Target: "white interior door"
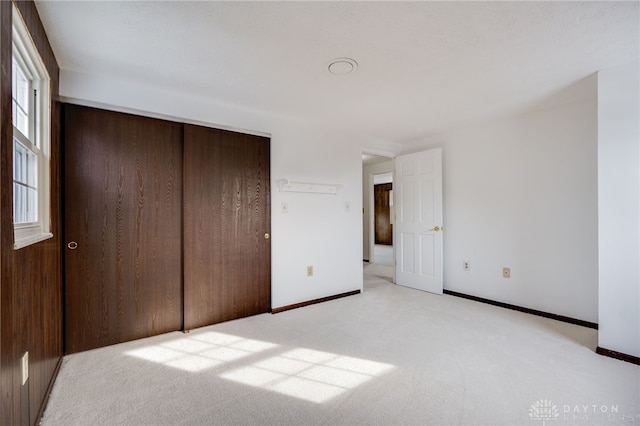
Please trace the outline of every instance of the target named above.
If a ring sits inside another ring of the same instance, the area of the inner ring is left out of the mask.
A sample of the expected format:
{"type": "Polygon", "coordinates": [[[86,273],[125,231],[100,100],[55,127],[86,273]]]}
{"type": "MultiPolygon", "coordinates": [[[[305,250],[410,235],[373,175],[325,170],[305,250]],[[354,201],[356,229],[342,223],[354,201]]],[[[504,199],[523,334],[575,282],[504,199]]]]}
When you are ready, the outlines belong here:
{"type": "Polygon", "coordinates": [[[396,174],[394,182],[395,210],[396,217],[394,223],[394,244],[396,255],[395,278],[397,284],[442,295],[443,287],[442,266],[443,262],[442,253],[443,249],[442,230],[442,155],[441,148],[430,150],[396,157],[396,174]]]}

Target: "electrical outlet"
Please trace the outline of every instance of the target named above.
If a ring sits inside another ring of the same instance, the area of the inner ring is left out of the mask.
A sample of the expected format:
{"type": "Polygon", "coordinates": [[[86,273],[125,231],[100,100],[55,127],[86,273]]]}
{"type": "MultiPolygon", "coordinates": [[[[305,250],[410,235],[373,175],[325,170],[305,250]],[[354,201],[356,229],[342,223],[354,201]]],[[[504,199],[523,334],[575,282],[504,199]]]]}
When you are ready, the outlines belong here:
{"type": "Polygon", "coordinates": [[[504,267],[502,273],[504,278],[510,278],[510,268],[506,267],[504,267]]]}
{"type": "Polygon", "coordinates": [[[463,270],[468,271],[470,270],[470,262],[468,261],[463,261],[463,270]]]}
{"type": "Polygon", "coordinates": [[[307,276],[309,277],[313,276],[313,266],[309,265],[308,267],[307,265],[307,276]]]}
{"type": "Polygon", "coordinates": [[[25,352],[21,360],[22,372],[22,385],[25,385],[28,379],[28,374],[29,370],[28,363],[28,352],[29,351],[25,352]]]}
{"type": "Polygon", "coordinates": [[[281,205],[281,213],[284,214],[288,213],[288,203],[286,202],[282,202],[281,205]]]}

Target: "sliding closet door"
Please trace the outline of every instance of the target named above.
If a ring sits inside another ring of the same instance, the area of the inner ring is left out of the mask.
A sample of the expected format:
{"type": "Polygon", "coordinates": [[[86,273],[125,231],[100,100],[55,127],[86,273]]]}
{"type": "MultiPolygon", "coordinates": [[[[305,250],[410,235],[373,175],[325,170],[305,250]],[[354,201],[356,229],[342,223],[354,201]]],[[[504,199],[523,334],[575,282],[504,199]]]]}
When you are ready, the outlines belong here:
{"type": "Polygon", "coordinates": [[[64,113],[65,205],[66,352],[70,353],[182,329],[182,125],[158,120],[70,105],[65,105],[64,113]]]}
{"type": "Polygon", "coordinates": [[[186,330],[202,326],[270,311],[270,195],[269,176],[270,140],[266,138],[207,128],[185,125],[184,141],[184,326],[186,330]]]}

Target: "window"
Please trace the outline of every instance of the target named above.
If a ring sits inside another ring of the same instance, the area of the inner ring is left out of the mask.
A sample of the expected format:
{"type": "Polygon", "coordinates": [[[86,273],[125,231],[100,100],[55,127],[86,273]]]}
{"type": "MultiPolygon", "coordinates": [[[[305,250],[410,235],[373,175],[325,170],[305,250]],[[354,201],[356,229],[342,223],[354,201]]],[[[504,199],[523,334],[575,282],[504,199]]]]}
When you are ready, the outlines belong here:
{"type": "Polygon", "coordinates": [[[13,7],[12,85],[13,158],[13,210],[15,241],[15,249],[52,237],[50,229],[49,161],[50,155],[50,78],[17,8],[13,7]]]}

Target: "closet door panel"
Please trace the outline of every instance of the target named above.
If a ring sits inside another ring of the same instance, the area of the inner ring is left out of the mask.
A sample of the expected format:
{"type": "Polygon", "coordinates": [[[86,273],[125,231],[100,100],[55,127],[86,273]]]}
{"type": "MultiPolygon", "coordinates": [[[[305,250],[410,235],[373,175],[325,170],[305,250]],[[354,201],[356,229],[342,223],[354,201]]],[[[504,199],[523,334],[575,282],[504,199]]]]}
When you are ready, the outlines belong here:
{"type": "Polygon", "coordinates": [[[65,307],[66,352],[71,353],[182,329],[182,125],[136,116],[65,104],[64,114],[65,234],[65,307]]]}
{"type": "Polygon", "coordinates": [[[184,132],[184,328],[189,329],[270,311],[271,298],[270,203],[269,150],[271,141],[267,138],[189,125],[185,125],[184,132]]]}

